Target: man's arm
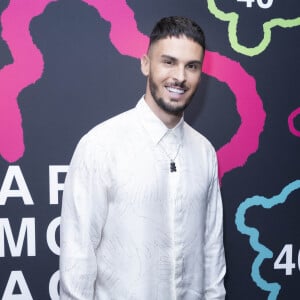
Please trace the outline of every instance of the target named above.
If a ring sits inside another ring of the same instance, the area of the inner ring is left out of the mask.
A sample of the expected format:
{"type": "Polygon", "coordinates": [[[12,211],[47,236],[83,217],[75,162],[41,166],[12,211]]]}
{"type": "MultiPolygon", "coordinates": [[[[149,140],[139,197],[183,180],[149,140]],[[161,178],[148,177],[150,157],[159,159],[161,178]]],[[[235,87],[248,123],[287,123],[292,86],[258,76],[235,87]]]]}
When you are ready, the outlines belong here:
{"type": "MultiPolygon", "coordinates": [[[[97,268],[96,249],[99,245],[101,237],[101,232],[105,222],[107,210],[106,193],[106,188],[99,173],[99,166],[94,157],[94,152],[98,152],[93,147],[86,145],[86,141],[81,141],[78,146],[75,152],[66,179],[62,207],[60,231],[60,299],[64,300],[69,299],[78,299],[82,300],[93,299],[94,295],[94,286],[97,274],[97,268]]],[[[101,158],[101,153],[97,153],[101,158]]]]}
{"type": "Polygon", "coordinates": [[[205,289],[205,300],[224,300],[225,298],[224,278],[226,269],[223,240],[223,210],[218,178],[218,171],[216,155],[213,156],[213,177],[209,188],[207,214],[205,238],[205,289]]]}

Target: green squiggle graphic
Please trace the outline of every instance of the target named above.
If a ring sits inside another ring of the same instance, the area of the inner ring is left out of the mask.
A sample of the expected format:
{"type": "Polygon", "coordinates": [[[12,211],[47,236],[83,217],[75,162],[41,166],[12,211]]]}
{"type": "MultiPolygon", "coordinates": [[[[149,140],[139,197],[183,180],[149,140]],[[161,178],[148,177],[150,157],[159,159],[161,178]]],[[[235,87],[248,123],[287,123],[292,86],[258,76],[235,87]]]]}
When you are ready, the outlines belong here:
{"type": "Polygon", "coordinates": [[[257,55],[261,53],[266,49],[269,44],[271,40],[272,28],[278,26],[284,28],[290,28],[300,26],[300,17],[294,18],[296,19],[291,19],[275,18],[268,21],[263,24],[263,28],[264,36],[260,43],[256,46],[251,48],[239,44],[237,36],[237,27],[239,16],[238,14],[234,12],[226,13],[218,9],[216,5],[215,0],[207,0],[208,4],[208,8],[211,14],[213,14],[216,18],[220,20],[229,22],[228,29],[228,33],[229,39],[231,46],[235,51],[248,56],[253,56],[257,55]]]}

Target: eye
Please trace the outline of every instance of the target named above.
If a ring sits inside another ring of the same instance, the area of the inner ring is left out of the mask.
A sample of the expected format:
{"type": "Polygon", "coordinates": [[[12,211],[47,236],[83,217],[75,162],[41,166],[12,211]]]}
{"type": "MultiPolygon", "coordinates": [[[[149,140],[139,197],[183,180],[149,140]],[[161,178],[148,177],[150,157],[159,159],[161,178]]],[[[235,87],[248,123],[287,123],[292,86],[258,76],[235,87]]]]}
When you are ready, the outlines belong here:
{"type": "Polygon", "coordinates": [[[169,59],[164,59],[163,62],[164,64],[171,65],[173,64],[173,61],[169,59]]]}
{"type": "Polygon", "coordinates": [[[199,64],[193,63],[191,63],[187,65],[187,68],[191,70],[198,70],[199,68],[199,64]]]}

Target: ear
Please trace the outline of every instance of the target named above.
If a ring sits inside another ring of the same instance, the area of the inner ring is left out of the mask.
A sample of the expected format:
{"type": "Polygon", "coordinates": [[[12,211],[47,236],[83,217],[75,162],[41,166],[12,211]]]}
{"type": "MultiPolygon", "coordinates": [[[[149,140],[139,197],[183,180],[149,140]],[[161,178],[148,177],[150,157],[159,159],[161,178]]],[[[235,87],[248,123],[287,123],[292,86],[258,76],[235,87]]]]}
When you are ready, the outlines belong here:
{"type": "Polygon", "coordinates": [[[143,74],[147,77],[149,74],[150,66],[150,62],[149,58],[147,54],[144,54],[141,59],[141,70],[143,74]]]}

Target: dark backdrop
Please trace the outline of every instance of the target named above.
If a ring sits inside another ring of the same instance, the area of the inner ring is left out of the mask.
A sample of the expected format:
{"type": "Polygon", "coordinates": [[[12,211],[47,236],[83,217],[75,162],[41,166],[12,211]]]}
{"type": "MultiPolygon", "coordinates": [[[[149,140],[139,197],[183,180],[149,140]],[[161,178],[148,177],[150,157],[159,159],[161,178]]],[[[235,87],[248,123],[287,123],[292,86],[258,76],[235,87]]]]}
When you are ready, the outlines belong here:
{"type": "Polygon", "coordinates": [[[300,208],[300,110],[299,86],[300,70],[300,4],[296,1],[232,1],[216,5],[213,0],[203,1],[158,0],[150,1],[133,0],[97,1],[62,0],[58,1],[0,0],[1,25],[0,51],[0,294],[4,300],[22,295],[24,299],[58,299],[58,287],[59,221],[63,183],[67,167],[74,149],[81,136],[94,126],[110,117],[134,106],[144,92],[146,82],[140,71],[139,56],[145,51],[147,37],[153,25],[159,18],[169,15],[183,15],[191,17],[202,26],[207,36],[207,60],[201,86],[185,115],[186,121],[210,139],[218,152],[221,167],[229,162],[240,161],[224,171],[221,179],[224,210],[224,228],[227,265],[226,287],[228,300],[278,299],[287,300],[299,298],[300,262],[299,212],[300,208]],[[224,145],[229,145],[245,124],[249,128],[241,141],[225,156],[221,151],[224,145]],[[234,71],[234,65],[246,77],[240,85],[239,74],[234,71]],[[254,128],[258,122],[263,123],[260,131],[254,128]],[[219,65],[216,57],[229,64],[219,65]],[[244,107],[244,113],[239,112],[238,104],[244,107]],[[254,102],[262,105],[251,107],[254,102]],[[250,149],[249,143],[254,144],[258,144],[250,149]],[[235,90],[229,83],[235,83],[235,90]],[[241,99],[238,92],[245,96],[241,99]]]}

